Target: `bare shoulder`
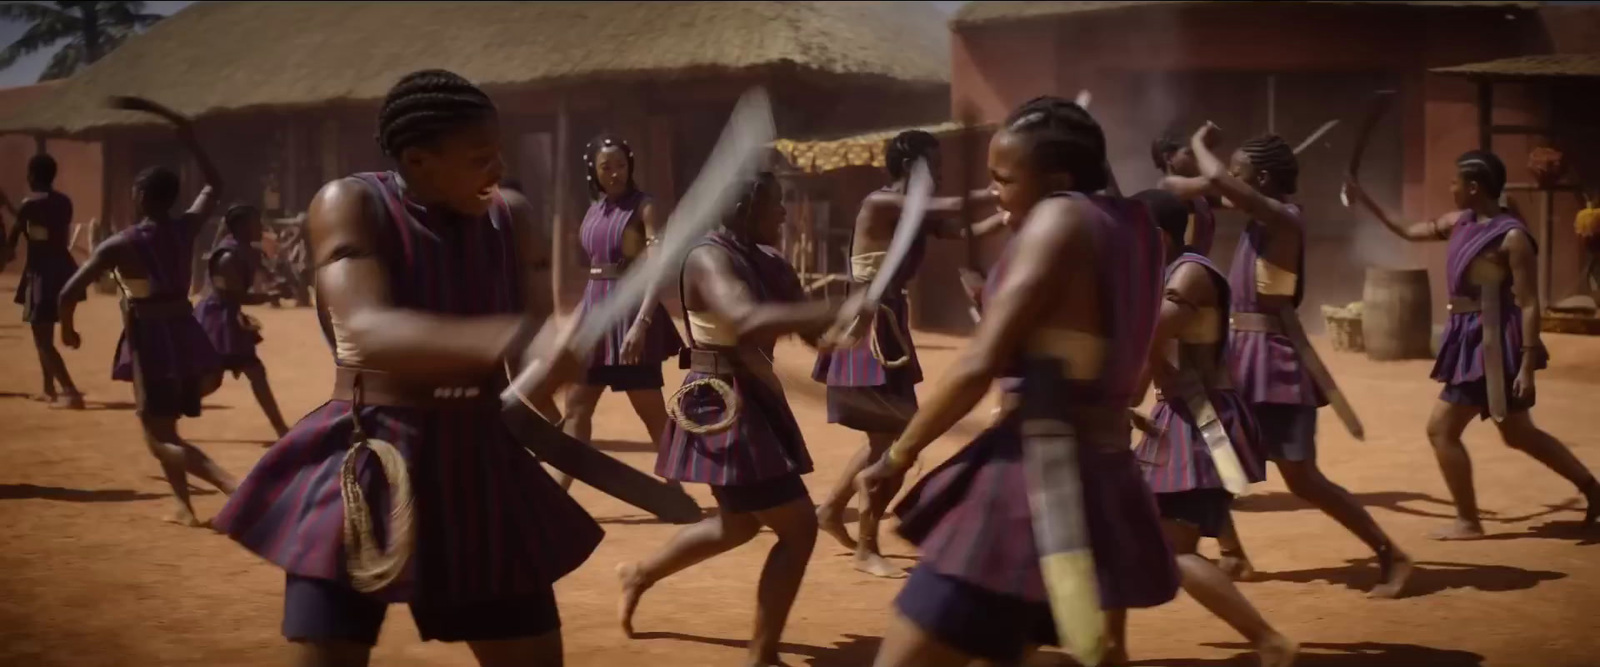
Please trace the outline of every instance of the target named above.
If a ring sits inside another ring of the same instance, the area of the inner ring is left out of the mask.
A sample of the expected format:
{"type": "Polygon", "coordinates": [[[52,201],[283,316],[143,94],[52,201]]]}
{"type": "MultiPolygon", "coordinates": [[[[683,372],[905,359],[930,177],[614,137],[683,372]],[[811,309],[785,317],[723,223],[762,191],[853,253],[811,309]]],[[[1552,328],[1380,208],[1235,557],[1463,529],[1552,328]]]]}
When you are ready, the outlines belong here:
{"type": "Polygon", "coordinates": [[[1506,233],[1502,241],[1501,246],[1506,251],[1515,253],[1532,252],[1535,250],[1535,245],[1531,236],[1524,228],[1517,227],[1506,233]]]}
{"type": "Polygon", "coordinates": [[[1176,295],[1187,302],[1199,305],[1208,305],[1216,300],[1209,271],[1197,262],[1183,262],[1173,270],[1166,283],[1166,288],[1168,292],[1176,295]]]}
{"type": "Polygon", "coordinates": [[[352,177],[347,177],[328,182],[315,195],[309,207],[306,224],[306,228],[314,235],[344,228],[357,223],[366,212],[367,202],[367,185],[352,177]]]}

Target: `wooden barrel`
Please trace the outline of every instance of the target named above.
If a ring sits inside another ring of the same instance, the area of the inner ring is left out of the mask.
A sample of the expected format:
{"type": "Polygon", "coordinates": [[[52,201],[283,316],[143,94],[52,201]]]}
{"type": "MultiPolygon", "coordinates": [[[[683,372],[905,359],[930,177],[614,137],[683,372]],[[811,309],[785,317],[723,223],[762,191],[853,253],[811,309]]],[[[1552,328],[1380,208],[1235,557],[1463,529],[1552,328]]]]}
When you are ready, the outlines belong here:
{"type": "Polygon", "coordinates": [[[1367,268],[1363,294],[1362,329],[1367,357],[1376,360],[1426,359],[1432,357],[1432,321],[1431,298],[1427,269],[1401,270],[1367,268]]]}

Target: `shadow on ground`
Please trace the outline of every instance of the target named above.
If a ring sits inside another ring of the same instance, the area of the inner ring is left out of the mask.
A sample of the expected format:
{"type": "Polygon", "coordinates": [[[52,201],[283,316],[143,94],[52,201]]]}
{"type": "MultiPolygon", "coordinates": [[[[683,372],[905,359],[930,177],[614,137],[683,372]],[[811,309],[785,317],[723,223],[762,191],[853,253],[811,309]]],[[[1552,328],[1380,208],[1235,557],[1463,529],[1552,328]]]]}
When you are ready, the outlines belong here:
{"type": "MultiPolygon", "coordinates": [[[[168,498],[170,493],[149,493],[123,489],[75,489],[27,484],[0,484],[0,500],[41,499],[68,502],[93,503],[108,502],[129,502],[168,498]]],[[[191,491],[191,495],[214,495],[215,491],[195,489],[191,491]]]]}
{"type": "MultiPolygon", "coordinates": [[[[1419,561],[1406,589],[1406,597],[1418,597],[1454,589],[1474,589],[1486,592],[1504,592],[1530,589],[1542,583],[1567,578],[1566,573],[1552,571],[1530,570],[1511,566],[1458,563],[1431,561],[1419,561]]],[[[1378,571],[1375,558],[1349,559],[1344,566],[1275,572],[1258,572],[1255,581],[1274,581],[1298,583],[1318,582],[1341,585],[1354,590],[1368,590],[1376,583],[1378,571]]]]}

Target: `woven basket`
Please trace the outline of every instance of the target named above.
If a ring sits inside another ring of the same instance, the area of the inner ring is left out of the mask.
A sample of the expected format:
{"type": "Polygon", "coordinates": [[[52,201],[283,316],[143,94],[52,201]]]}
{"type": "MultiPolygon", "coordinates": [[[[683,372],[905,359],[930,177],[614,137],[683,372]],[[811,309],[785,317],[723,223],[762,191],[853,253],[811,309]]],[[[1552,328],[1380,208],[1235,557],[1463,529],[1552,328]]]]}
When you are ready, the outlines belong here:
{"type": "Polygon", "coordinates": [[[1352,309],[1322,306],[1326,330],[1334,350],[1346,352],[1365,352],[1361,313],[1359,311],[1351,312],[1352,309]]]}

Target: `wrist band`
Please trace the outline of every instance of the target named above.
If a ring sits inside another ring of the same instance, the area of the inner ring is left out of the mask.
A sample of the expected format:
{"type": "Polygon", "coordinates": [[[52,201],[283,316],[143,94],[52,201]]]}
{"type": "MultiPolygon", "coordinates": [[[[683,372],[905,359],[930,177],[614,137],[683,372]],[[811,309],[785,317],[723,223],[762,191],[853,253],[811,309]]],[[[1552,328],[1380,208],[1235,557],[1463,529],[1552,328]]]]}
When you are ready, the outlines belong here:
{"type": "Polygon", "coordinates": [[[914,461],[915,457],[904,451],[905,448],[891,447],[886,454],[886,458],[889,463],[895,467],[902,470],[908,469],[914,461]]]}

